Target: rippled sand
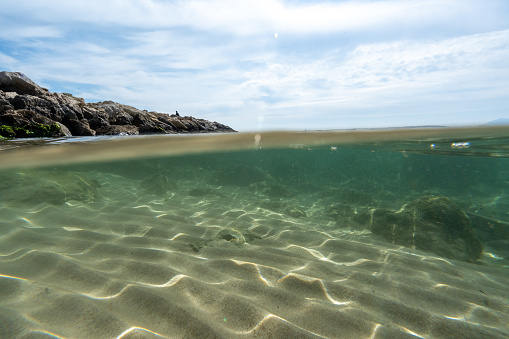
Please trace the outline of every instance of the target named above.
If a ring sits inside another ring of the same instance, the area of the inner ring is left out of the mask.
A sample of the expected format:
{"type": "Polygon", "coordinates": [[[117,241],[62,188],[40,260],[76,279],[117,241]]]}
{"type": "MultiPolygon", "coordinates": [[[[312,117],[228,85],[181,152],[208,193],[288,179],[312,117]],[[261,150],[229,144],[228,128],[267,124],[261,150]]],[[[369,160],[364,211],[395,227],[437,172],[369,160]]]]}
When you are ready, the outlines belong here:
{"type": "Polygon", "coordinates": [[[398,338],[415,336],[429,338],[505,338],[509,332],[509,274],[506,269],[456,262],[393,246],[370,238],[369,232],[342,230],[324,216],[323,210],[310,199],[287,198],[287,202],[306,212],[307,217],[294,216],[261,207],[265,198],[244,187],[207,187],[189,179],[168,197],[148,195],[131,180],[112,174],[95,174],[104,194],[103,201],[91,203],[72,201],[56,206],[45,204],[28,207],[3,206],[0,210],[0,338],[43,338],[52,337],[79,338],[223,338],[236,337],[291,338],[323,337],[334,338],[398,338]],[[262,237],[241,245],[217,238],[217,234],[225,227],[251,231],[262,237]]]}

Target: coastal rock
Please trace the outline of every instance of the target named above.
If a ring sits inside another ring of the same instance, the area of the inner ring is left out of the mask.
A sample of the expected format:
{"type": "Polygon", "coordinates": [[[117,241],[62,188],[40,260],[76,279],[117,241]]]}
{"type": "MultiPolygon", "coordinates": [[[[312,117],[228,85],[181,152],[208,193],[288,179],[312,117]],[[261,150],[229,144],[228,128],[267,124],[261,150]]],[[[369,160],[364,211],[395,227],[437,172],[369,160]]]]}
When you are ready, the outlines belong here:
{"type": "Polygon", "coordinates": [[[106,112],[102,111],[101,109],[97,109],[87,106],[86,106],[82,108],[83,115],[84,117],[88,122],[91,129],[98,130],[110,126],[109,119],[109,118],[106,112]]]}
{"type": "Polygon", "coordinates": [[[483,248],[480,241],[475,233],[469,218],[456,204],[444,197],[425,196],[403,206],[398,212],[382,209],[373,210],[370,228],[373,234],[381,236],[387,241],[394,244],[434,253],[443,257],[470,262],[474,262],[480,258],[483,248]]]}
{"type": "Polygon", "coordinates": [[[22,94],[39,95],[49,91],[39,86],[25,75],[19,72],[7,72],[3,71],[5,72],[0,72],[0,90],[7,92],[15,92],[19,94],[22,94]]]}
{"type": "Polygon", "coordinates": [[[80,120],[76,119],[69,119],[65,121],[65,123],[72,135],[87,136],[94,136],[96,135],[96,131],[92,130],[87,120],[83,119],[80,120]]]}
{"type": "Polygon", "coordinates": [[[137,135],[139,134],[139,130],[136,126],[126,125],[108,125],[97,129],[96,132],[99,135],[137,135]]]}
{"type": "Polygon", "coordinates": [[[231,128],[222,124],[192,117],[172,115],[155,112],[150,112],[110,101],[106,101],[95,103],[87,103],[82,99],[67,93],[53,93],[39,86],[22,73],[2,71],[0,75],[0,128],[0,137],[55,137],[68,136],[121,135],[166,133],[236,132],[231,128]],[[40,130],[41,126],[60,126],[60,131],[54,128],[51,132],[43,133],[30,133],[35,128],[40,130]]]}

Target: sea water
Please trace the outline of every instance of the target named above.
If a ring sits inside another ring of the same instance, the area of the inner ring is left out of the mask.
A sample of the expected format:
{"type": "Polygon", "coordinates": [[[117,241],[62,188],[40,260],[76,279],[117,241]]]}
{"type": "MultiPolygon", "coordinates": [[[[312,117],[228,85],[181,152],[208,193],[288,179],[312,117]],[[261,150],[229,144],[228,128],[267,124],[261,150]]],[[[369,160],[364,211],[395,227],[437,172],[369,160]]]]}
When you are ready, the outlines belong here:
{"type": "Polygon", "coordinates": [[[492,128],[424,129],[298,133],[288,132],[88,138],[1,141],[0,160],[0,338],[31,337],[115,338],[142,337],[389,337],[400,336],[434,337],[507,337],[509,320],[509,138],[509,127],[492,128]]]}

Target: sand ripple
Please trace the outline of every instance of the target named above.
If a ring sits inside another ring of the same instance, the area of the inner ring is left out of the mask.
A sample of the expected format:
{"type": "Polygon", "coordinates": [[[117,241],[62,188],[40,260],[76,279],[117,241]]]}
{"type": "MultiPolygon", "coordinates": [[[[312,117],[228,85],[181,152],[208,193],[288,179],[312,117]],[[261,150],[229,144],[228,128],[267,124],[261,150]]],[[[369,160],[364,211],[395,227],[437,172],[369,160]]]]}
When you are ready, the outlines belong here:
{"type": "Polygon", "coordinates": [[[251,201],[233,203],[221,194],[198,197],[181,194],[165,200],[154,197],[137,197],[130,194],[129,200],[111,197],[103,202],[86,204],[74,202],[61,206],[41,205],[29,208],[0,208],[2,219],[0,243],[0,337],[131,338],[170,338],[181,337],[204,338],[255,337],[266,338],[399,338],[415,336],[429,338],[469,337],[474,338],[505,338],[509,332],[509,271],[502,269],[448,260],[378,242],[367,235],[323,227],[327,222],[316,217],[298,221],[290,216],[261,208],[251,201]],[[224,241],[210,241],[197,252],[188,244],[215,236],[223,227],[249,229],[262,237],[240,246],[224,241]]]}

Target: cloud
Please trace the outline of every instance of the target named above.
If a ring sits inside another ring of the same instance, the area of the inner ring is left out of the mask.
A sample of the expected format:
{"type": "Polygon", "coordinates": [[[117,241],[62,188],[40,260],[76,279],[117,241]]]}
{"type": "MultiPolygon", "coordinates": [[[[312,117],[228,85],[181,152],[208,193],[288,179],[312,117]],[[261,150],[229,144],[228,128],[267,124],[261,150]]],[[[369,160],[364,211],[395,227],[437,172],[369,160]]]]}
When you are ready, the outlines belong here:
{"type": "Polygon", "coordinates": [[[19,62],[14,58],[1,52],[0,53],[0,65],[4,65],[8,67],[13,67],[19,62]]]}
{"type": "Polygon", "coordinates": [[[357,30],[397,28],[402,31],[421,27],[434,28],[451,28],[480,27],[484,29],[498,29],[505,24],[505,18],[499,8],[506,6],[503,1],[480,2],[472,0],[432,0],[426,1],[414,0],[356,1],[300,3],[285,2],[278,0],[202,0],[180,1],[130,0],[77,0],[71,1],[47,0],[43,2],[32,0],[19,0],[14,3],[4,5],[2,10],[8,13],[24,13],[26,18],[49,24],[54,23],[67,24],[86,23],[102,26],[130,27],[144,29],[163,29],[181,27],[202,31],[214,30],[236,35],[253,35],[279,32],[289,34],[328,34],[339,32],[357,30]],[[457,19],[469,17],[468,21],[457,19]]]}
{"type": "Polygon", "coordinates": [[[393,107],[428,107],[454,104],[465,109],[464,104],[468,101],[490,101],[505,97],[509,90],[509,85],[506,80],[509,76],[509,63],[506,58],[509,53],[509,30],[465,36],[437,41],[401,41],[361,45],[343,57],[334,55],[308,63],[301,63],[294,60],[283,63],[274,63],[246,75],[249,80],[240,85],[238,92],[250,93],[252,104],[257,102],[259,109],[276,112],[293,110],[294,115],[297,111],[308,112],[312,111],[314,116],[327,116],[329,121],[338,120],[341,111],[357,111],[361,109],[373,109],[381,116],[381,111],[393,109],[391,115],[405,115],[409,112],[399,112],[393,107]],[[272,105],[267,108],[267,93],[273,96],[272,105]]]}
{"type": "Polygon", "coordinates": [[[236,129],[273,128],[280,126],[297,126],[311,115],[330,125],[342,119],[350,119],[353,124],[363,122],[362,117],[413,117],[434,118],[433,114],[456,105],[456,109],[481,109],[483,99],[486,111],[495,101],[500,107],[509,90],[506,80],[509,76],[509,32],[506,19],[509,8],[505,1],[480,2],[471,0],[414,0],[313,2],[266,0],[253,1],[213,0],[170,1],[138,0],[38,1],[21,0],[6,3],[0,14],[0,28],[9,34],[0,36],[0,67],[23,72],[51,90],[70,92],[91,101],[110,99],[145,109],[171,112],[177,109],[200,117],[231,123],[236,129]],[[463,102],[476,101],[468,107],[463,102]]]}
{"type": "Polygon", "coordinates": [[[2,26],[2,39],[7,40],[15,40],[24,39],[31,38],[29,39],[42,38],[57,38],[61,36],[61,32],[53,27],[47,26],[43,26],[39,25],[31,26],[20,27],[19,25],[14,24],[12,25],[8,25],[2,26]]]}

